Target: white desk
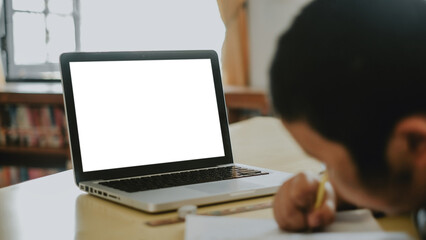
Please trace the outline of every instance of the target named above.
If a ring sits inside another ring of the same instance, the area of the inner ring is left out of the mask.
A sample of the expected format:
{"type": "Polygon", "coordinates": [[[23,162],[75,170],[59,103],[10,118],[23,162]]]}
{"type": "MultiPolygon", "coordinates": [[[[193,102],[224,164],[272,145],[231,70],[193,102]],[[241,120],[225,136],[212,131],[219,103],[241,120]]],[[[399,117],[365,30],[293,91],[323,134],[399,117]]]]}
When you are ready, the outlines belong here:
{"type": "MultiPolygon", "coordinates": [[[[66,171],[61,173],[0,189],[0,239],[12,240],[17,239],[156,239],[184,239],[184,223],[156,227],[150,227],[145,224],[146,221],[178,216],[175,212],[160,214],[148,214],[91,196],[79,190],[74,182],[72,171],[66,171]]],[[[316,172],[320,171],[321,165],[314,160],[306,156],[277,119],[269,118],[256,118],[231,125],[230,129],[234,156],[236,162],[295,173],[300,171],[309,170],[316,172]]],[[[379,221],[386,230],[405,231],[414,236],[415,230],[408,216],[388,218],[379,221]]],[[[203,207],[198,212],[210,211],[271,201],[272,197],[259,198],[203,207]]],[[[265,209],[256,211],[242,213],[235,215],[242,217],[251,217],[272,218],[272,209],[265,209]]]]}

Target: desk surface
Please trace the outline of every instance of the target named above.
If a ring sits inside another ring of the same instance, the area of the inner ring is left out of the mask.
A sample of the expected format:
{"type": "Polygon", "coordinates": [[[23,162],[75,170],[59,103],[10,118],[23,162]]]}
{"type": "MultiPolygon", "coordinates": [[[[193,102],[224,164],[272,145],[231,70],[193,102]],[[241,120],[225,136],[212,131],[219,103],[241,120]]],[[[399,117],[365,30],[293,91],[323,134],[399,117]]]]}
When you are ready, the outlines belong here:
{"type": "MultiPolygon", "coordinates": [[[[61,173],[0,189],[0,239],[140,239],[184,239],[184,223],[155,227],[146,226],[145,221],[178,216],[175,212],[159,214],[149,214],[106,201],[89,195],[79,190],[74,182],[72,171],[66,171],[61,173]]],[[[294,173],[308,170],[316,172],[321,171],[321,164],[306,155],[294,141],[278,120],[273,118],[256,118],[230,125],[233,151],[235,162],[294,173]]],[[[404,231],[415,237],[415,230],[408,215],[378,220],[385,230],[404,231]]],[[[200,208],[198,212],[205,212],[272,201],[272,197],[258,198],[208,206],[200,208]]],[[[265,209],[256,211],[241,213],[234,215],[241,217],[249,217],[272,218],[272,209],[265,209]]]]}

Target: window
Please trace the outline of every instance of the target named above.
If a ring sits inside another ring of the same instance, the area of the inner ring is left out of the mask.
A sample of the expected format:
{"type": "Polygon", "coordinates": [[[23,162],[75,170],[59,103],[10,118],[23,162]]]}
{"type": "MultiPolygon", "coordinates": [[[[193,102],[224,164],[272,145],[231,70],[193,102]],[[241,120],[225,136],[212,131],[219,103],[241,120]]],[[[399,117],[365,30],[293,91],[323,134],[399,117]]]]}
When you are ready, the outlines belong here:
{"type": "Polygon", "coordinates": [[[76,1],[70,0],[6,0],[5,8],[6,12],[6,43],[8,78],[15,79],[59,79],[59,71],[58,60],[61,53],[67,51],[75,51],[78,49],[76,36],[78,31],[76,27],[77,15],[76,1]]]}
{"type": "Polygon", "coordinates": [[[216,0],[207,0],[203,1],[195,0],[123,0],[117,1],[103,0],[4,0],[6,13],[6,35],[3,39],[7,57],[7,79],[60,79],[58,59],[62,52],[77,51],[132,51],[157,50],[210,49],[214,49],[220,54],[225,34],[225,28],[221,20],[216,0]]]}

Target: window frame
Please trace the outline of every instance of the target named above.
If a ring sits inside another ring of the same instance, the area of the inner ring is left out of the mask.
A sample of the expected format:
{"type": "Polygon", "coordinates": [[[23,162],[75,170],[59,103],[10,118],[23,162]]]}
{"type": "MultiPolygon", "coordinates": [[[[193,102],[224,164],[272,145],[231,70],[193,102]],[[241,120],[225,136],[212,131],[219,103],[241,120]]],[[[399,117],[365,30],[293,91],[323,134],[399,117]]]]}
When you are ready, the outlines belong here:
{"type": "Polygon", "coordinates": [[[6,32],[5,13],[4,0],[0,0],[0,55],[3,73],[4,74],[6,74],[7,71],[6,66],[6,52],[4,48],[5,48],[6,43],[5,42],[6,36],[6,32]]]}
{"type": "MultiPolygon", "coordinates": [[[[3,41],[4,50],[6,53],[6,62],[4,63],[5,67],[6,79],[7,82],[51,82],[60,81],[60,66],[59,62],[57,63],[46,62],[41,64],[14,64],[14,54],[13,17],[14,12],[31,12],[29,11],[17,11],[12,8],[12,0],[2,0],[4,9],[5,31],[6,35],[3,41]],[[51,76],[43,76],[43,73],[51,73],[51,76]],[[37,75],[37,77],[28,77],[29,72],[32,75],[37,75]]],[[[79,51],[81,47],[80,38],[80,16],[79,12],[80,8],[79,0],[71,0],[73,3],[73,11],[71,15],[74,21],[75,39],[74,38],[76,51],[79,51]]],[[[46,5],[46,9],[42,12],[46,18],[49,13],[47,6],[48,0],[44,0],[46,5]]]]}

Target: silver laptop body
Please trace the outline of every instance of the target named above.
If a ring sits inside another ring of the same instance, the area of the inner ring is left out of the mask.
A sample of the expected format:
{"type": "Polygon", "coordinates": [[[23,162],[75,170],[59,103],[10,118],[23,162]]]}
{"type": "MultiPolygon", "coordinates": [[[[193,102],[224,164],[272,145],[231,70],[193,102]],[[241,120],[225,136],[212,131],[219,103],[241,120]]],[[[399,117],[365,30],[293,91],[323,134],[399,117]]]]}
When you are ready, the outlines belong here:
{"type": "Polygon", "coordinates": [[[108,52],[98,53],[65,53],[60,57],[65,106],[68,124],[70,146],[76,184],[84,191],[99,197],[148,212],[158,212],[176,209],[187,204],[202,205],[273,194],[290,174],[237,164],[241,167],[253,169],[261,174],[254,176],[244,176],[232,179],[139,191],[120,190],[104,183],[119,180],[128,180],[143,177],[141,187],[145,184],[147,177],[176,173],[234,166],[218,60],[215,51],[197,51],[108,52]]]}

